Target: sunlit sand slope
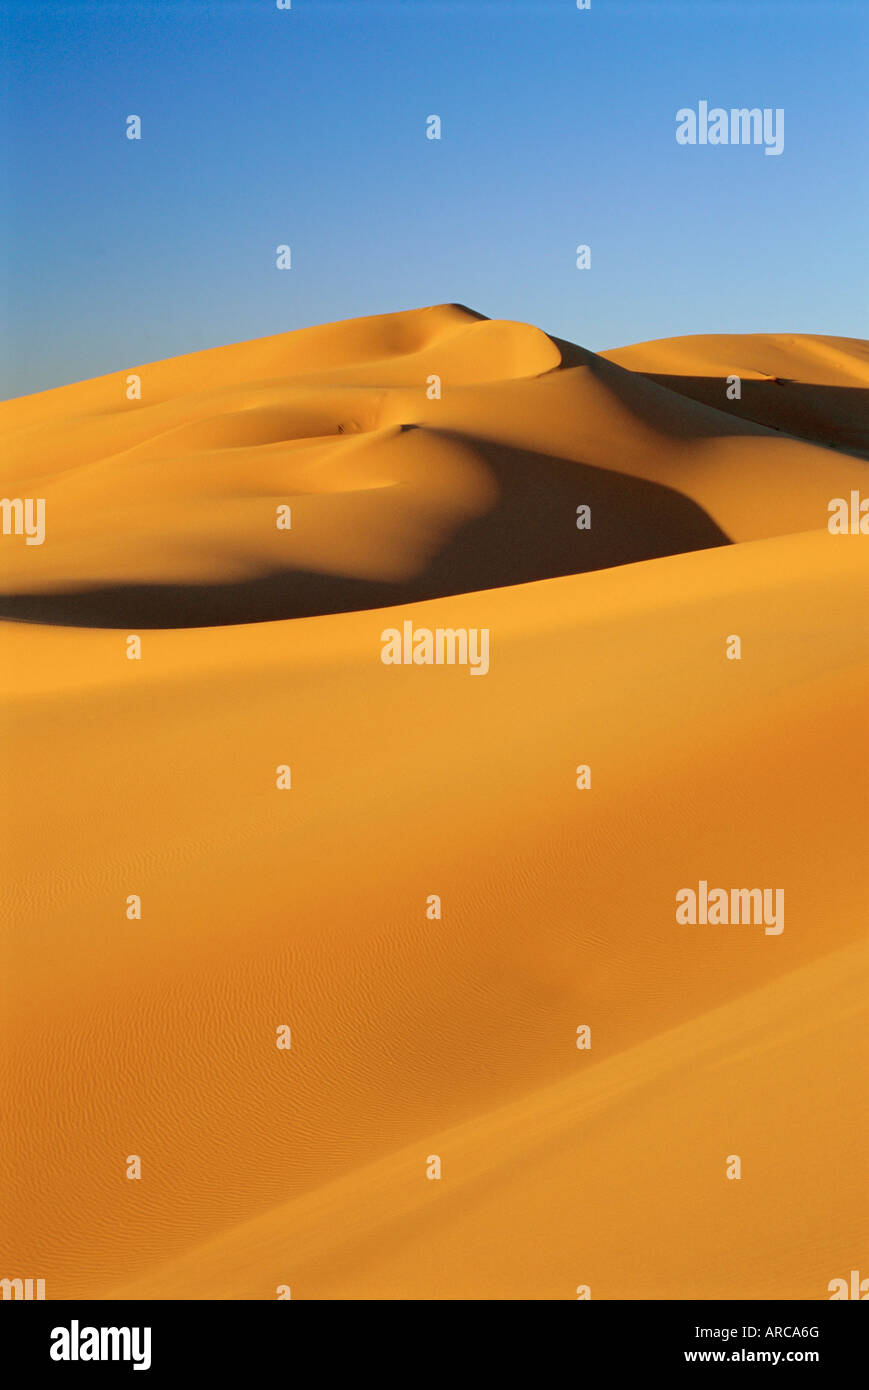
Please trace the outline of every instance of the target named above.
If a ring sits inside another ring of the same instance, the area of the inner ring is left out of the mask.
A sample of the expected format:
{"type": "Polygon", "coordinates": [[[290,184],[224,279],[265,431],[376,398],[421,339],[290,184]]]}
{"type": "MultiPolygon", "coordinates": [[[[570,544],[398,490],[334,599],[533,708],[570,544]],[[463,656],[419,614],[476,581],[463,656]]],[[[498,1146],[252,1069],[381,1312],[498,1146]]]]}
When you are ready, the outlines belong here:
{"type": "Polygon", "coordinates": [[[858,1214],[866,1204],[860,1174],[867,1129],[842,1130],[840,1090],[832,1085],[843,1051],[858,1051],[866,1030],[867,948],[862,943],[726,1006],[484,1117],[429,1137],[429,1144],[449,1165],[440,1184],[419,1182],[419,1143],[232,1230],[114,1293],[123,1297],[156,1298],[172,1287],[178,1297],[258,1296],[259,1285],[273,1289],[295,1274],[295,1298],[574,1299],[581,1290],[594,1298],[819,1298],[828,1268],[849,1275],[866,1231],[829,1218],[821,1196],[828,1173],[836,1173],[836,1204],[858,1214]],[[741,1184],[721,1180],[721,1160],[737,1136],[746,1167],[741,1184]]]}
{"type": "MultiPolygon", "coordinates": [[[[865,1264],[865,1116],[856,1041],[866,1025],[864,862],[866,821],[867,542],[817,529],[781,534],[815,512],[813,466],[838,490],[858,462],[740,425],[738,437],[665,434],[662,419],[699,420],[706,409],[636,378],[651,415],[644,419],[626,370],[562,367],[537,378],[456,391],[470,420],[476,392],[504,392],[488,426],[499,443],[563,457],[572,398],[579,456],[611,406],[608,468],[635,476],[640,459],[733,522],[754,495],[767,538],[392,608],[226,627],[143,631],[141,661],[127,661],[125,631],[3,624],[6,742],[3,838],[6,1094],[14,1099],[1,1179],[4,1272],[45,1276],[49,1297],[273,1298],[282,1283],[298,1298],[463,1297],[575,1298],[581,1284],[596,1297],[826,1297],[829,1281],[865,1264]],[[415,625],[490,628],[491,670],[382,665],[381,631],[409,618],[415,625]],[[784,889],[784,927],[678,925],[674,894],[699,882],[784,889]],[[790,461],[799,501],[775,511],[774,475],[790,461]],[[553,405],[531,421],[518,394],[547,391],[553,405]],[[126,919],[128,895],[141,895],[142,921],[126,919]],[[280,764],[292,766],[292,790],[275,788],[280,764]],[[730,635],[742,637],[742,660],[724,658],[730,635]],[[591,766],[591,789],[576,789],[577,765],[591,766]],[[141,1181],[125,1178],[128,1156],[141,1157],[141,1181]],[[281,1024],[292,1027],[291,1050],[275,1047],[281,1024]],[[426,917],[430,894],[442,897],[442,919],[426,917]],[[730,1155],[742,1159],[742,1179],[725,1178],[730,1155]],[[591,1028],[592,1050],[576,1049],[579,1026],[591,1028]],[[443,1161],[440,1181],[425,1177],[432,1154],[443,1161]]],[[[229,547],[216,531],[203,568],[226,575],[229,547]]],[[[128,564],[141,574],[147,545],[128,564]]]]}

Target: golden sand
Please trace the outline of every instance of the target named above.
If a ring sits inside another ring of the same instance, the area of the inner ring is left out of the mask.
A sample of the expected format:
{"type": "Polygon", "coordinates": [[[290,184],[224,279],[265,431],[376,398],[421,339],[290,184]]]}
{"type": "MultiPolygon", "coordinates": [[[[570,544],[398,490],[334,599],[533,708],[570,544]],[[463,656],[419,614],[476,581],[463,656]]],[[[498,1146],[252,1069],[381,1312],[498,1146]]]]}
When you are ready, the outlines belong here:
{"type": "Polygon", "coordinates": [[[593,1298],[828,1298],[828,1282],[865,1262],[867,1126],[859,1048],[867,1013],[865,891],[869,537],[831,537],[826,504],[866,484],[867,343],[792,336],[671,340],[595,355],[529,328],[444,305],[217,348],[2,404],[3,496],[46,498],[46,543],[0,538],[6,796],[3,800],[4,1093],[13,1111],[4,1147],[1,1275],[45,1277],[47,1297],[272,1299],[282,1284],[297,1298],[568,1298],[587,1285],[593,1298]],[[783,887],[788,911],[779,937],[754,926],[677,926],[674,893],[699,881],[783,887]],[[492,669],[479,681],[459,667],[384,666],[380,633],[408,619],[417,627],[489,629],[492,669]],[[726,401],[724,381],[733,374],[779,391],[772,423],[768,396],[726,401]],[[576,507],[592,506],[591,530],[576,529],[576,507]],[[128,895],[141,896],[142,920],[126,918],[128,895]],[[141,401],[125,399],[131,373],[141,376],[141,401]],[[280,765],[292,767],[292,790],[275,788],[280,765]],[[291,506],[292,529],[276,529],[278,506],[291,506]],[[741,1156],[742,1178],[726,1179],[728,1156],[741,1156]],[[725,659],[730,636],[741,637],[741,661],[725,659]],[[591,789],[576,789],[579,764],[591,767],[591,789]],[[128,635],[141,637],[141,660],[127,659],[128,635]],[[141,1180],[126,1178],[128,1156],[141,1157],[141,1180]],[[591,1028],[591,1050],[576,1048],[578,1026],[591,1028]]]}

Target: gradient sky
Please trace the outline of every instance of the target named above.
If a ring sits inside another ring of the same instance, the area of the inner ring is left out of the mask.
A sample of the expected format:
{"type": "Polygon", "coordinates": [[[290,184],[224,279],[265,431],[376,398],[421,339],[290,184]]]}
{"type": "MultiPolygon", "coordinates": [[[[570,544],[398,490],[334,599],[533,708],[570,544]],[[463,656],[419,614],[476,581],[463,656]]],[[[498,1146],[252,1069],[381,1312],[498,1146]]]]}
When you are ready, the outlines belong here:
{"type": "Polygon", "coordinates": [[[779,331],[867,336],[866,85],[869,9],[864,0],[670,0],[595,0],[585,13],[571,0],[295,0],[287,13],[270,0],[7,0],[5,7],[1,246],[8,320],[0,366],[0,395],[14,396],[211,346],[339,319],[458,300],[491,317],[523,320],[594,349],[687,333],[779,331]],[[704,99],[712,105],[785,108],[785,148],[777,159],[756,146],[681,147],[675,142],[676,110],[704,99]],[[293,270],[275,269],[275,247],[292,245],[293,270]],[[126,115],[142,117],[142,141],[125,139],[126,115]],[[574,267],[578,242],[592,246],[591,270],[574,267]],[[442,118],[442,141],[425,139],[426,116],[442,118]]]}

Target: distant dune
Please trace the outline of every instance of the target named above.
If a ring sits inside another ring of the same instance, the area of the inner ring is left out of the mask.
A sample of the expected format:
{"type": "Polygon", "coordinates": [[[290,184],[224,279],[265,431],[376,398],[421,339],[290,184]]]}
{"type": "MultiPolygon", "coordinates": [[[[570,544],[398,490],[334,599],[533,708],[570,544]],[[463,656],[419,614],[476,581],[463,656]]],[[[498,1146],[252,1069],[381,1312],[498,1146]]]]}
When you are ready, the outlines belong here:
{"type": "Polygon", "coordinates": [[[607,359],[700,402],[808,441],[869,458],[869,344],[862,340],[804,335],[700,335],[639,344],[602,354],[607,359]],[[727,395],[727,383],[735,374],[740,378],[739,395],[727,395]]]}
{"type": "Polygon", "coordinates": [[[0,405],[3,497],[47,499],[44,544],[2,536],[3,841],[4,1094],[13,1100],[0,1172],[3,1275],[45,1277],[47,1297],[271,1299],[287,1284],[294,1298],[573,1299],[584,1285],[594,1298],[828,1298],[828,1282],[866,1264],[866,1113],[858,1042],[867,1025],[865,894],[869,538],[827,532],[828,500],[868,488],[869,343],[829,338],[754,335],[667,339],[601,354],[450,304],[294,332],[139,367],[0,405]],[[457,667],[384,666],[380,634],[407,621],[420,628],[488,629],[493,660],[483,680],[457,667]],[[675,893],[700,881],[784,889],[785,928],[676,924],[675,893]],[[141,636],[141,660],[127,659],[127,636],[141,636]],[[141,378],[141,400],[125,399],[129,375],[141,378]],[[280,765],[292,767],[292,789],[276,789],[280,765]],[[141,1180],[125,1177],[129,1156],[141,1158],[141,1180]]]}

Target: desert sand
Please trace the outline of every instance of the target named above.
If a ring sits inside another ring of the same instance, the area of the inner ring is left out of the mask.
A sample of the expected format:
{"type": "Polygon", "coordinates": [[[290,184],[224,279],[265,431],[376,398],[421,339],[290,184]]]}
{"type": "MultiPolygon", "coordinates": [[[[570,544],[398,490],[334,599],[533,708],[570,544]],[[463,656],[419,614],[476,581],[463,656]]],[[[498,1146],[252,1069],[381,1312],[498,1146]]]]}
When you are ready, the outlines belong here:
{"type": "Polygon", "coordinates": [[[828,1282],[866,1264],[866,1080],[858,1043],[867,1023],[865,892],[869,537],[828,534],[828,500],[869,486],[869,344],[801,335],[681,338],[595,354],[531,328],[449,305],[296,331],[137,367],[0,405],[3,497],[46,499],[45,543],[2,536],[4,1069],[1,1276],[44,1277],[47,1297],[273,1299],[284,1285],[299,1299],[577,1298],[828,1298],[828,1282]],[[460,667],[384,666],[380,633],[409,619],[418,626],[489,629],[492,669],[479,680],[460,667]],[[697,881],[784,888],[785,927],[676,925],[674,893],[697,881]],[[726,399],[729,376],[744,379],[741,400],[726,399]],[[141,400],[125,398],[130,374],[141,378],[141,400]],[[591,507],[591,529],[576,529],[578,506],[591,507]],[[276,528],[278,507],[291,507],[292,529],[276,528]],[[128,896],[141,897],[141,920],[127,918],[128,896]]]}

